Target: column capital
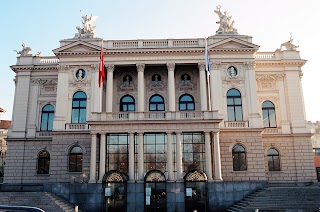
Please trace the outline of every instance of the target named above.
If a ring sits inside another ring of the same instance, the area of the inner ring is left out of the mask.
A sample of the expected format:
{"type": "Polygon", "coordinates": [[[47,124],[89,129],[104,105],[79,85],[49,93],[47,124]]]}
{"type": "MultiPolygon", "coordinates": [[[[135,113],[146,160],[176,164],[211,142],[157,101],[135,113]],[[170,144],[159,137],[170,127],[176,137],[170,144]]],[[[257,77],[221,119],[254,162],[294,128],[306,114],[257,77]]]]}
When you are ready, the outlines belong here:
{"type": "Polygon", "coordinates": [[[182,131],[175,131],[175,134],[182,134],[182,131]]]}
{"type": "Polygon", "coordinates": [[[173,134],[173,131],[167,131],[166,134],[173,134]]]}
{"type": "Polygon", "coordinates": [[[70,68],[69,65],[57,65],[58,72],[66,72],[66,70],[68,70],[70,68]]]}
{"type": "Polygon", "coordinates": [[[244,62],[243,63],[243,64],[246,69],[246,70],[250,70],[255,68],[256,64],[255,61],[246,61],[244,62]]]}
{"type": "Polygon", "coordinates": [[[198,67],[200,72],[203,71],[205,71],[206,67],[206,63],[200,62],[199,64],[198,62],[198,67]]]}
{"type": "Polygon", "coordinates": [[[166,64],[167,66],[168,71],[174,71],[175,67],[175,63],[168,63],[166,64]]]}
{"type": "Polygon", "coordinates": [[[113,72],[115,68],[114,64],[108,64],[106,68],[107,70],[107,72],[113,72]]]}
{"type": "Polygon", "coordinates": [[[210,68],[214,70],[220,70],[222,66],[222,62],[218,61],[214,62],[211,62],[210,64],[210,68]]]}
{"type": "Polygon", "coordinates": [[[138,73],[139,72],[144,72],[145,66],[145,64],[141,63],[137,63],[136,65],[138,73]]]}
{"type": "Polygon", "coordinates": [[[91,64],[90,66],[93,70],[93,72],[98,72],[99,70],[99,64],[91,64]]]}
{"type": "Polygon", "coordinates": [[[106,135],[108,133],[104,132],[99,132],[100,135],[106,135]]]}

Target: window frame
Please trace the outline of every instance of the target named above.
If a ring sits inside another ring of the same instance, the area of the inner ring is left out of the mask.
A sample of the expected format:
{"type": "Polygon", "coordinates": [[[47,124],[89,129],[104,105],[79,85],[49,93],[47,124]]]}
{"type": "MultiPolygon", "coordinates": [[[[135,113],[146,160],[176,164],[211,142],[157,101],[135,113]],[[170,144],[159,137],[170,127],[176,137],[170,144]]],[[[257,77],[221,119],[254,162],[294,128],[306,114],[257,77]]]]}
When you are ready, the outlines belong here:
{"type": "Polygon", "coordinates": [[[195,111],[195,104],[194,97],[192,95],[188,94],[182,94],[179,98],[179,111],[195,111]],[[184,101],[180,100],[184,97],[189,97],[192,99],[188,101],[184,101]],[[193,109],[189,109],[189,104],[192,104],[193,105],[193,109]],[[181,107],[182,105],[185,106],[185,109],[182,110],[181,107]]]}
{"type": "Polygon", "coordinates": [[[149,100],[149,111],[153,111],[151,112],[158,111],[165,111],[165,102],[163,96],[162,96],[158,94],[155,94],[151,96],[149,100]],[[156,101],[152,102],[152,99],[156,97],[160,97],[162,101],[156,101]],[[155,105],[156,109],[155,110],[151,110],[151,105],[155,105]],[[159,105],[163,105],[163,110],[159,109],[158,110],[159,106],[159,105]]]}
{"type": "Polygon", "coordinates": [[[135,110],[135,98],[133,96],[129,95],[124,95],[120,100],[120,107],[119,111],[122,112],[134,112],[135,110]],[[129,97],[132,98],[130,99],[134,101],[131,102],[123,102],[124,98],[127,98],[125,97],[129,97]],[[129,106],[133,106],[133,110],[128,110],[129,108],[129,106]],[[124,111],[124,107],[125,105],[127,109],[125,110],[124,111]]]}
{"type": "Polygon", "coordinates": [[[276,115],[275,107],[273,103],[274,102],[272,102],[268,100],[262,103],[262,114],[263,127],[266,128],[277,128],[276,115]],[[270,111],[272,111],[273,109],[274,115],[274,120],[272,120],[274,122],[274,126],[271,126],[271,121],[270,111]],[[263,106],[266,103],[270,103],[273,105],[271,106],[263,106]],[[268,120],[268,126],[265,126],[265,120],[268,120]],[[265,115],[264,111],[268,112],[267,113],[267,117],[265,117],[265,115]]]}
{"type": "Polygon", "coordinates": [[[243,145],[238,143],[239,144],[235,144],[232,149],[232,153],[233,167],[233,171],[246,171],[248,170],[247,161],[247,156],[246,149],[243,145]],[[244,169],[241,163],[241,156],[244,155],[244,169]],[[244,150],[238,151],[236,151],[236,147],[239,146],[244,150]]]}
{"type": "Polygon", "coordinates": [[[270,148],[267,153],[268,163],[268,170],[271,171],[281,171],[281,166],[280,155],[279,151],[275,148],[270,148]],[[276,169],[275,161],[276,161],[275,157],[277,157],[278,161],[277,164],[278,162],[277,166],[278,164],[278,169],[276,169]],[[274,150],[278,153],[276,154],[268,153],[272,150],[274,150]],[[272,162],[272,166],[270,166],[270,161],[272,162]]]}
{"type": "Polygon", "coordinates": [[[78,92],[74,93],[72,100],[72,106],[71,119],[71,123],[78,124],[86,123],[87,110],[86,105],[87,107],[87,96],[85,92],[81,91],[76,91],[78,92]],[[74,97],[78,94],[82,94],[86,97],[74,97]],[[84,117],[82,117],[81,113],[84,109],[84,117]],[[81,106],[83,103],[84,101],[85,106],[81,106]],[[74,104],[78,104],[78,106],[74,106],[74,104]],[[78,117],[73,117],[76,116],[78,117]],[[76,114],[78,115],[75,115],[76,114]]]}
{"type": "Polygon", "coordinates": [[[38,153],[37,162],[37,174],[49,174],[50,170],[50,154],[47,150],[43,150],[38,153]],[[48,153],[47,154],[46,156],[42,156],[40,155],[44,153],[48,153]]]}
{"type": "Polygon", "coordinates": [[[80,146],[76,145],[77,146],[72,146],[69,151],[69,155],[68,159],[69,157],[68,170],[70,172],[82,172],[83,166],[83,150],[80,146]],[[77,147],[81,149],[81,153],[77,152],[73,153],[72,152],[73,149],[77,147]],[[72,158],[75,158],[75,163],[73,164],[71,164],[72,160],[72,158]],[[73,170],[71,167],[73,166],[75,166],[73,170]],[[82,168],[78,169],[79,165],[82,168]],[[82,156],[79,158],[78,160],[78,156],[82,156]],[[81,162],[78,162],[79,161],[81,162]]]}
{"type": "Polygon", "coordinates": [[[243,121],[243,115],[242,100],[241,93],[238,89],[232,88],[227,91],[227,109],[228,121],[235,121],[235,122],[239,121],[243,121]],[[233,91],[236,91],[238,95],[228,94],[233,91]],[[241,114],[237,114],[237,108],[239,108],[241,112],[241,114]],[[230,114],[229,109],[230,108],[231,108],[233,113],[234,114],[230,114]],[[231,99],[232,103],[232,104],[229,103],[231,99]],[[233,115],[233,118],[229,117],[232,115],[233,115]],[[240,102],[241,103],[236,103],[236,102],[240,102]],[[239,115],[239,120],[238,118],[239,115]]]}
{"type": "Polygon", "coordinates": [[[46,105],[42,107],[41,113],[40,130],[41,131],[52,131],[53,127],[54,110],[54,106],[51,104],[46,104],[46,105]],[[52,110],[45,110],[47,106],[48,107],[51,106],[52,108],[52,110]],[[46,123],[45,129],[43,129],[43,123],[46,123]],[[44,117],[45,114],[45,119],[44,117]]]}

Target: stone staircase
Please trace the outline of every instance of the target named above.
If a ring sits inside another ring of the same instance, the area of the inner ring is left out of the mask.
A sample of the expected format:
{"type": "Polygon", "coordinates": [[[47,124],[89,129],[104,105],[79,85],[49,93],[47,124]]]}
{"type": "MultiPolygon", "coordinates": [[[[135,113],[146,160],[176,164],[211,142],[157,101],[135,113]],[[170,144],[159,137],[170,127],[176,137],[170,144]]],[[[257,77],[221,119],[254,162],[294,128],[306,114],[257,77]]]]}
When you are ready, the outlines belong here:
{"type": "MultiPolygon", "coordinates": [[[[75,210],[75,206],[71,204],[67,201],[51,193],[47,192],[0,192],[0,205],[21,206],[30,206],[40,208],[45,211],[48,212],[74,212],[75,210]]],[[[80,212],[83,210],[79,210],[80,212]]]]}
{"type": "Polygon", "coordinates": [[[313,212],[320,211],[320,186],[300,186],[302,187],[295,186],[292,187],[271,187],[260,190],[253,193],[236,204],[226,210],[228,212],[245,212],[250,211],[254,212],[257,208],[260,212],[276,212],[274,211],[283,212],[313,212]]]}

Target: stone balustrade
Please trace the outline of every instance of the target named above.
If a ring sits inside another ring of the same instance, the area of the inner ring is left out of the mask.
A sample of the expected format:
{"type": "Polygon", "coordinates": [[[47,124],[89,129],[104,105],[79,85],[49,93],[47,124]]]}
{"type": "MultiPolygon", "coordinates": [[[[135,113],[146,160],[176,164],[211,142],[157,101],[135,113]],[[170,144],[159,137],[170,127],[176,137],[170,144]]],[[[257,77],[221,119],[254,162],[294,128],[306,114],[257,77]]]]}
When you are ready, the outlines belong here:
{"type": "Polygon", "coordinates": [[[225,127],[228,128],[248,128],[249,126],[249,122],[247,121],[225,121],[224,124],[225,122],[225,127]]]}

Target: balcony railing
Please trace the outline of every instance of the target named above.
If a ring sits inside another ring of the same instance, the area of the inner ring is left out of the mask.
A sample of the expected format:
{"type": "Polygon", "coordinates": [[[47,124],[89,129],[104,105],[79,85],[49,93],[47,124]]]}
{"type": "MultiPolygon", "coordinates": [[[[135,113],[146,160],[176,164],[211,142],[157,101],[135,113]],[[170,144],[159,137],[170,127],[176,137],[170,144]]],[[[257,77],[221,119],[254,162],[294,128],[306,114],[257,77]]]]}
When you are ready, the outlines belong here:
{"type": "Polygon", "coordinates": [[[89,125],[85,123],[66,123],[65,125],[65,129],[68,130],[89,130],[89,125]]]}
{"type": "Polygon", "coordinates": [[[51,137],[52,135],[52,131],[40,131],[36,132],[36,137],[51,137]]]}
{"type": "Polygon", "coordinates": [[[94,112],[92,114],[92,119],[89,121],[138,121],[149,120],[147,121],[154,120],[201,120],[218,119],[218,115],[217,111],[175,111],[173,112],[120,112],[120,113],[94,112]]]}
{"type": "Polygon", "coordinates": [[[225,121],[224,124],[225,122],[225,127],[228,128],[248,128],[249,126],[249,125],[248,121],[225,121]]]}
{"type": "Polygon", "coordinates": [[[263,131],[264,134],[281,134],[281,129],[279,128],[265,128],[263,131]]]}

